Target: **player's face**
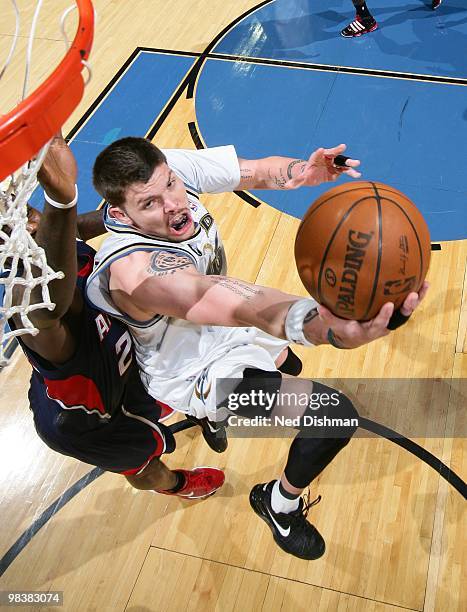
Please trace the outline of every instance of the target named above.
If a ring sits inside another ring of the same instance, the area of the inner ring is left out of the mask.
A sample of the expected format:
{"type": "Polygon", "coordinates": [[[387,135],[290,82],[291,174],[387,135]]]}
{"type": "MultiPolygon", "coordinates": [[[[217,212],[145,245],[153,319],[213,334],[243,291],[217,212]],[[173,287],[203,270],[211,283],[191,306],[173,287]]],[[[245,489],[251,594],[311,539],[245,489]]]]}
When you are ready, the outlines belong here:
{"type": "Polygon", "coordinates": [[[189,207],[186,191],[182,180],[164,163],[156,168],[153,174],[147,183],[135,183],[126,189],[124,208],[111,207],[111,213],[115,218],[140,230],[145,233],[164,238],[175,242],[185,240],[191,237],[194,232],[194,224],[189,207]]]}

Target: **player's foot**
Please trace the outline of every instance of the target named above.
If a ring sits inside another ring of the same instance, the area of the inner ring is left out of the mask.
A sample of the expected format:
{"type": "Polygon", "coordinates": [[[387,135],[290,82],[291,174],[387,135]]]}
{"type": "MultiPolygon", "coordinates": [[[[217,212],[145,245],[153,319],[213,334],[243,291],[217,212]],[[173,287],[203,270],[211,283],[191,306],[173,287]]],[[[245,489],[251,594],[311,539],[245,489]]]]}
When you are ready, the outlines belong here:
{"type": "Polygon", "coordinates": [[[160,402],[157,402],[160,407],[161,412],[159,420],[161,422],[165,421],[173,415],[175,411],[167,405],[159,401],[160,402]]]}
{"type": "Polygon", "coordinates": [[[275,481],[268,483],[255,485],[250,493],[250,503],[254,511],[267,523],[271,530],[275,541],[284,551],[297,557],[308,560],[316,560],[325,553],[325,544],[324,540],[318,531],[307,519],[308,510],[320,501],[321,497],[309,503],[309,497],[300,498],[298,510],[288,514],[284,513],[275,513],[272,508],[271,501],[272,490],[275,481]]]}
{"type": "Polygon", "coordinates": [[[156,492],[168,495],[172,495],[192,499],[198,499],[207,497],[212,495],[224,484],[225,478],[224,472],[218,468],[206,467],[199,467],[192,470],[176,470],[185,478],[185,482],[181,488],[175,491],[170,491],[156,490],[156,492]]]}
{"type": "Polygon", "coordinates": [[[361,19],[357,14],[355,19],[347,26],[340,32],[343,37],[358,37],[362,35],[367,33],[372,32],[378,28],[378,25],[376,21],[373,17],[366,19],[361,19]]]}
{"type": "Polygon", "coordinates": [[[213,422],[205,418],[207,417],[199,419],[191,415],[186,415],[187,419],[201,427],[203,436],[209,447],[214,451],[218,453],[222,453],[227,449],[228,441],[224,422],[213,422]]]}
{"type": "Polygon", "coordinates": [[[443,0],[432,0],[432,9],[435,10],[441,5],[442,1],[443,0]]]}

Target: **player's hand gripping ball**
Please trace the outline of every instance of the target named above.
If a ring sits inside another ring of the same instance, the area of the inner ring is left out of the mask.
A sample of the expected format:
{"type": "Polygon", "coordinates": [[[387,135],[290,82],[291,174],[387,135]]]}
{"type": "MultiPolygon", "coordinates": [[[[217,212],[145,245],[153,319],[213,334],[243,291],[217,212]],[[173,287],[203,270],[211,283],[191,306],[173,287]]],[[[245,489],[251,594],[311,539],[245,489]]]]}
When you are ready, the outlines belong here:
{"type": "Polygon", "coordinates": [[[429,230],[421,213],[409,198],[396,189],[381,183],[361,181],[343,184],[328,191],[312,204],[303,218],[296,237],[295,248],[295,258],[300,277],[306,289],[315,299],[341,318],[365,321],[374,318],[386,302],[393,302],[397,310],[410,292],[419,292],[429,268],[431,249],[429,230]]]}

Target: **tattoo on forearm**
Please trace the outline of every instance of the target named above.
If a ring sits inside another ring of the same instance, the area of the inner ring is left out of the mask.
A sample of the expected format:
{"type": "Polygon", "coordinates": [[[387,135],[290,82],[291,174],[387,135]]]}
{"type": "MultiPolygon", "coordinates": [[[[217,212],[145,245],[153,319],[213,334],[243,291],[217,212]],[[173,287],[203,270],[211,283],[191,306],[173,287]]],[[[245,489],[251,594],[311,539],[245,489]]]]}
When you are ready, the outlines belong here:
{"type": "Polygon", "coordinates": [[[254,175],[253,172],[253,170],[248,168],[241,168],[241,180],[243,180],[252,179],[254,175]]]}
{"type": "Polygon", "coordinates": [[[186,269],[193,266],[193,262],[188,256],[181,253],[177,253],[166,251],[155,251],[151,256],[150,262],[147,270],[149,274],[160,277],[174,274],[178,271],[186,269]]]}
{"type": "Polygon", "coordinates": [[[319,315],[317,308],[315,307],[307,313],[304,319],[303,323],[304,325],[309,323],[319,315]]]}
{"type": "MultiPolygon", "coordinates": [[[[301,159],[297,159],[291,162],[290,162],[287,168],[287,175],[289,180],[291,180],[293,178],[292,173],[292,169],[296,164],[300,164],[300,163],[304,164],[307,162],[306,161],[301,159]]],[[[305,168],[303,166],[301,172],[303,172],[303,168],[305,168]]]]}
{"type": "Polygon", "coordinates": [[[238,295],[246,300],[249,300],[254,297],[263,293],[262,289],[247,284],[237,280],[222,276],[216,276],[214,277],[209,277],[212,284],[220,286],[238,295]]]}
{"type": "Polygon", "coordinates": [[[268,176],[271,181],[275,184],[278,189],[283,189],[287,181],[287,180],[284,176],[281,168],[279,168],[279,172],[280,176],[274,175],[271,173],[271,169],[268,169],[268,176]]]}

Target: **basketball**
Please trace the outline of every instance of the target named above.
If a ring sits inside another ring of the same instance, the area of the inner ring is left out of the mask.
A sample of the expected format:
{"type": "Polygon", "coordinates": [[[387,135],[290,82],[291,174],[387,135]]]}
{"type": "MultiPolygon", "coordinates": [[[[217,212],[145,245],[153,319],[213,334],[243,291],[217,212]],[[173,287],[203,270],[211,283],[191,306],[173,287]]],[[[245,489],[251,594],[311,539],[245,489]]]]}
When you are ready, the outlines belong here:
{"type": "Polygon", "coordinates": [[[397,310],[409,293],[420,289],[428,270],[431,255],[430,234],[424,218],[413,202],[398,190],[383,183],[360,181],[341,185],[328,191],[317,199],[306,212],[298,230],[295,243],[295,260],[300,277],[308,292],[320,303],[326,306],[338,317],[363,321],[374,318],[385,302],[393,302],[397,310]]]}

